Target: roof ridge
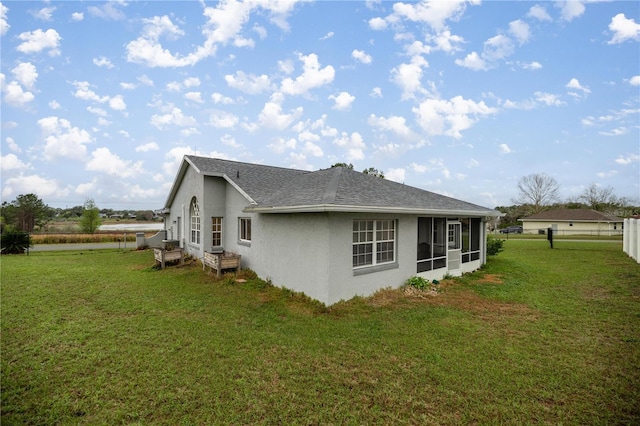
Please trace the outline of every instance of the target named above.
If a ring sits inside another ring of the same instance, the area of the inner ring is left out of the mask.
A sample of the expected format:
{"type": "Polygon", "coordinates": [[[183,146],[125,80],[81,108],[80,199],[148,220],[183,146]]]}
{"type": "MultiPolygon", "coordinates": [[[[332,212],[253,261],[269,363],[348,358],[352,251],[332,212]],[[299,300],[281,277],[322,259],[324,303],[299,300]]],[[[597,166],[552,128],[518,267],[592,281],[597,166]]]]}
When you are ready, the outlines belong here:
{"type": "Polygon", "coordinates": [[[324,194],[322,198],[322,204],[334,204],[336,199],[339,183],[342,177],[343,167],[336,167],[337,170],[333,171],[331,178],[327,186],[326,186],[324,194]]]}

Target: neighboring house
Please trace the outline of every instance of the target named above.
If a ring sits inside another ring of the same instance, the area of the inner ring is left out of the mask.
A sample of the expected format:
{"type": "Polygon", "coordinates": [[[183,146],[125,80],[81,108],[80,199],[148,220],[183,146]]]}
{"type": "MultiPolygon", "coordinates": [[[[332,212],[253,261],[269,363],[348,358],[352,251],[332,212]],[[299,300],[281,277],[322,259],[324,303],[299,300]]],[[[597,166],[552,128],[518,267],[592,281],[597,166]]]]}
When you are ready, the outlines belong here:
{"type": "Polygon", "coordinates": [[[399,287],[411,276],[420,275],[428,279],[440,279],[447,274],[457,275],[477,269],[485,262],[485,222],[499,216],[500,212],[345,168],[332,168],[312,172],[194,156],[184,156],[163,210],[167,238],[177,240],[187,253],[201,259],[206,251],[230,251],[241,255],[242,267],[251,269],[264,279],[270,279],[275,285],[301,292],[328,305],[360,295],[367,296],[382,288],[399,287]]]}
{"type": "Polygon", "coordinates": [[[523,223],[523,233],[540,233],[548,228],[552,228],[557,235],[622,235],[623,227],[623,219],[616,216],[609,215],[592,209],[569,209],[564,208],[550,210],[527,217],[518,220],[523,223]]]}

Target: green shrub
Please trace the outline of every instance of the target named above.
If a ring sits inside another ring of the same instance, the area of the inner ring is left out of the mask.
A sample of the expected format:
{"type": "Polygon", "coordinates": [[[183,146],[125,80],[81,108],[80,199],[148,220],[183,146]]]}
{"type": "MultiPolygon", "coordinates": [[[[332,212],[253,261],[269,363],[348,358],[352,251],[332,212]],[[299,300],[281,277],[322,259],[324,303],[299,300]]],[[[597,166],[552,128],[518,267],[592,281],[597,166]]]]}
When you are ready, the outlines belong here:
{"type": "Polygon", "coordinates": [[[486,251],[487,255],[496,255],[500,252],[503,251],[503,246],[504,240],[490,236],[487,238],[486,251]]]}
{"type": "Polygon", "coordinates": [[[417,288],[421,290],[430,289],[431,285],[430,281],[422,277],[416,276],[414,276],[410,278],[405,282],[406,285],[411,286],[417,288]]]}
{"type": "Polygon", "coordinates": [[[30,239],[28,233],[15,231],[16,232],[6,232],[1,235],[1,254],[21,254],[25,252],[31,245],[30,239]]]}

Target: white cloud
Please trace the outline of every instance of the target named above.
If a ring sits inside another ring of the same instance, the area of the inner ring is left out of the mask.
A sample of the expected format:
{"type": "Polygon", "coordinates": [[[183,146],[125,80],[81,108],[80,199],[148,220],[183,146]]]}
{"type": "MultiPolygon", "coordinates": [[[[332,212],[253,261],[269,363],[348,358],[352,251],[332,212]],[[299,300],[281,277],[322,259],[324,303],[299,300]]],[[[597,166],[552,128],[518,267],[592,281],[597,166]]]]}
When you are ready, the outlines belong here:
{"type": "Polygon", "coordinates": [[[336,102],[332,108],[340,111],[348,111],[351,107],[351,106],[355,99],[355,97],[348,93],[343,91],[336,96],[331,94],[328,98],[329,100],[333,100],[336,102]]]}
{"type": "Polygon", "coordinates": [[[455,64],[460,66],[474,70],[487,70],[488,68],[487,62],[479,56],[475,51],[468,54],[463,60],[459,59],[455,59],[455,64]]]}
{"type": "Polygon", "coordinates": [[[580,98],[585,96],[592,92],[589,88],[581,85],[577,78],[573,78],[565,85],[569,89],[568,93],[572,96],[580,98]],[[576,91],[580,91],[582,93],[577,93],[576,91]]]}
{"type": "Polygon", "coordinates": [[[47,159],[53,159],[59,157],[63,157],[78,160],[83,160],[86,156],[86,144],[92,142],[90,134],[85,130],[72,126],[68,120],[59,118],[55,116],[51,116],[40,119],[37,123],[40,128],[45,141],[44,154],[47,159]]]}
{"type": "Polygon", "coordinates": [[[629,80],[629,84],[633,86],[640,86],[640,75],[638,75],[631,77],[629,80]]]}
{"type": "MultiPolygon", "coordinates": [[[[463,0],[452,0],[448,1],[435,1],[415,3],[395,3],[393,6],[394,15],[414,22],[422,22],[427,24],[437,31],[441,31],[445,29],[447,20],[457,21],[463,14],[466,8],[466,2],[463,0]]],[[[469,2],[477,5],[480,2],[469,2]]]]}
{"type": "MultiPolygon", "coordinates": [[[[162,46],[159,40],[161,36],[172,38],[184,35],[183,31],[174,24],[168,16],[158,16],[143,20],[144,25],[141,36],[126,45],[127,61],[144,64],[151,67],[181,67],[194,65],[200,61],[215,54],[219,44],[231,44],[237,47],[251,47],[255,44],[253,40],[245,37],[241,34],[244,26],[249,20],[251,14],[254,9],[261,8],[270,13],[270,21],[285,30],[289,29],[286,18],[297,2],[292,1],[280,2],[265,1],[261,2],[245,2],[228,1],[217,3],[215,7],[204,7],[203,14],[207,21],[202,27],[202,34],[205,39],[202,45],[196,47],[190,52],[186,54],[174,54],[162,46]]],[[[263,34],[259,29],[258,34],[263,34]]]]}
{"type": "Polygon", "coordinates": [[[238,117],[230,113],[223,111],[216,110],[211,113],[209,119],[209,124],[214,127],[219,128],[232,128],[236,126],[239,121],[238,117]]]}
{"type": "Polygon", "coordinates": [[[61,107],[60,103],[55,100],[53,100],[48,103],[49,108],[50,108],[53,110],[57,110],[61,108],[61,107]]]}
{"type": "Polygon", "coordinates": [[[4,4],[0,3],[0,35],[4,35],[7,33],[11,26],[8,24],[7,19],[7,13],[9,10],[4,4]]]}
{"type": "Polygon", "coordinates": [[[512,150],[508,145],[503,143],[499,145],[499,149],[500,153],[505,154],[513,153],[512,152],[512,150]]]}
{"type": "Polygon", "coordinates": [[[403,168],[391,168],[385,172],[385,178],[392,181],[400,183],[403,183],[405,180],[406,170],[403,168]]]}
{"type": "Polygon", "coordinates": [[[232,104],[235,102],[232,98],[225,96],[220,93],[214,92],[211,96],[212,101],[216,104],[232,104]]]}
{"type": "Polygon", "coordinates": [[[184,87],[187,88],[197,87],[200,86],[201,83],[199,78],[195,77],[188,77],[190,78],[186,78],[183,82],[184,87]]]}
{"type": "Polygon", "coordinates": [[[378,117],[374,114],[371,114],[368,119],[368,124],[373,127],[385,131],[389,131],[395,133],[395,134],[404,138],[409,138],[413,136],[413,133],[407,125],[405,117],[399,116],[391,116],[387,118],[383,117],[378,117]]]}
{"type": "Polygon", "coordinates": [[[628,165],[634,162],[640,162],[640,155],[631,153],[626,156],[621,155],[614,161],[618,164],[623,165],[628,165]]]}
{"type": "Polygon", "coordinates": [[[496,113],[497,109],[488,106],[483,102],[476,102],[472,100],[465,99],[461,96],[457,96],[449,100],[429,99],[422,102],[419,106],[412,109],[416,116],[418,123],[427,134],[432,135],[447,135],[458,139],[462,137],[461,132],[469,128],[478,121],[482,117],[491,115],[496,113]]]}
{"type": "Polygon", "coordinates": [[[527,15],[527,16],[535,18],[541,21],[552,21],[552,20],[551,16],[547,12],[545,7],[540,5],[535,5],[530,8],[530,9],[527,15]]]}
{"type": "Polygon", "coordinates": [[[107,117],[108,115],[107,111],[102,108],[90,106],[88,106],[87,109],[90,113],[103,117],[107,117]]]}
{"type": "Polygon", "coordinates": [[[136,152],[146,152],[155,151],[159,150],[159,145],[155,142],[150,142],[145,144],[137,146],[135,149],[136,152]]]}
{"type": "Polygon", "coordinates": [[[100,6],[89,6],[87,9],[89,13],[93,16],[101,18],[107,20],[121,20],[126,17],[124,13],[118,8],[122,6],[126,6],[126,3],[122,1],[118,2],[110,1],[100,6]]]}
{"type": "Polygon", "coordinates": [[[30,11],[30,14],[35,17],[33,18],[39,19],[45,21],[49,21],[52,19],[52,15],[53,13],[56,9],[56,7],[47,7],[34,11],[30,11]]]}
{"type": "Polygon", "coordinates": [[[8,136],[5,140],[9,148],[12,152],[21,153],[22,151],[18,144],[16,143],[15,142],[13,138],[9,137],[8,136]]]}
{"type": "Polygon", "coordinates": [[[59,46],[61,38],[57,31],[53,29],[49,29],[45,32],[40,29],[29,32],[24,32],[18,35],[18,39],[23,41],[16,49],[22,53],[28,54],[33,53],[38,53],[48,48],[50,56],[56,56],[60,54],[59,46]]]}
{"type": "Polygon", "coordinates": [[[104,173],[112,176],[116,176],[125,178],[143,175],[144,171],[142,166],[143,162],[139,161],[135,162],[123,160],[117,155],[112,153],[107,147],[101,147],[92,152],[91,159],[86,163],[85,170],[104,173]]]}
{"type": "Polygon", "coordinates": [[[520,63],[521,67],[528,70],[537,70],[542,68],[542,64],[536,61],[532,61],[534,62],[526,63],[520,63]]]}
{"type": "Polygon", "coordinates": [[[529,40],[530,34],[530,29],[528,24],[522,20],[518,19],[509,23],[509,30],[512,35],[516,38],[521,45],[525,43],[529,40]]]}
{"type": "Polygon", "coordinates": [[[275,93],[271,98],[269,102],[266,102],[258,118],[260,126],[279,130],[283,130],[287,128],[296,120],[303,114],[303,108],[299,107],[293,110],[288,114],[283,113],[281,104],[283,100],[282,94],[275,93]]]}
{"type": "Polygon", "coordinates": [[[84,14],[81,12],[74,12],[73,14],[72,12],[71,19],[72,21],[77,22],[82,21],[84,18],[84,14]]]}
{"type": "Polygon", "coordinates": [[[628,40],[640,40],[640,24],[636,23],[633,18],[627,19],[623,13],[620,13],[613,17],[609,25],[609,29],[613,32],[613,37],[607,44],[616,44],[624,42],[628,40]]]}
{"type": "Polygon", "coordinates": [[[438,33],[437,35],[433,36],[427,36],[426,38],[431,41],[435,44],[435,50],[439,50],[443,51],[447,53],[453,53],[462,50],[459,45],[464,42],[464,38],[460,36],[451,34],[450,30],[447,29],[438,33]]]}
{"type": "Polygon", "coordinates": [[[368,21],[369,27],[373,30],[382,30],[387,28],[387,23],[385,19],[378,17],[374,18],[373,18],[368,21]]]}
{"type": "Polygon", "coordinates": [[[332,142],[336,145],[342,148],[346,151],[346,156],[348,161],[362,160],[364,157],[364,150],[366,149],[366,145],[364,142],[362,136],[357,132],[353,132],[350,136],[347,132],[343,132],[340,137],[337,138],[332,142]]]}
{"type": "Polygon", "coordinates": [[[303,73],[294,80],[290,78],[283,79],[281,86],[281,90],[284,94],[297,95],[307,94],[309,90],[325,85],[333,81],[335,74],[335,70],[331,65],[321,68],[318,60],[318,56],[314,53],[305,56],[301,54],[298,55],[299,60],[303,62],[303,73]]]}
{"type": "Polygon", "coordinates": [[[325,154],[324,153],[320,146],[317,145],[309,141],[305,142],[303,150],[305,154],[307,154],[311,155],[315,157],[321,157],[325,154]]]}
{"type": "Polygon", "coordinates": [[[608,132],[604,131],[599,132],[599,134],[606,136],[620,136],[624,135],[628,133],[628,129],[625,127],[618,127],[608,132]]]}
{"type": "Polygon", "coordinates": [[[237,71],[235,75],[225,75],[225,80],[230,88],[234,88],[248,94],[257,94],[271,90],[271,82],[268,76],[263,74],[263,75],[258,76],[251,74],[246,74],[242,71],[237,71]]]}
{"type": "Polygon", "coordinates": [[[539,103],[544,104],[548,106],[560,106],[565,104],[565,102],[561,101],[558,95],[556,95],[544,92],[537,91],[534,94],[535,101],[539,103]]]}
{"type": "Polygon", "coordinates": [[[94,92],[94,91],[90,89],[91,86],[89,82],[85,81],[73,81],[72,84],[76,89],[76,92],[74,93],[74,97],[85,100],[96,101],[94,102],[104,103],[110,100],[108,96],[101,97],[94,92]]]}
{"type": "Polygon", "coordinates": [[[29,62],[18,64],[12,71],[15,79],[29,90],[33,90],[38,77],[38,73],[36,67],[29,62]]]}
{"type": "Polygon", "coordinates": [[[334,36],[334,32],[332,31],[329,32],[324,36],[319,39],[321,40],[326,40],[332,38],[334,36]]]}
{"type": "Polygon", "coordinates": [[[30,167],[29,165],[23,162],[15,155],[15,154],[11,153],[4,156],[0,157],[0,169],[2,172],[15,171],[19,171],[29,169],[30,167]]]}
{"type": "Polygon", "coordinates": [[[289,60],[279,60],[278,63],[278,67],[280,71],[288,75],[292,73],[293,72],[295,68],[294,69],[293,61],[289,60]]]}
{"type": "Polygon", "coordinates": [[[189,127],[181,130],[180,133],[183,136],[188,137],[192,135],[196,135],[201,134],[197,129],[193,127],[189,127]]]}
{"type": "Polygon", "coordinates": [[[585,7],[582,1],[574,0],[567,0],[565,1],[559,1],[555,3],[556,7],[561,8],[561,15],[563,20],[570,21],[582,15],[585,11],[585,7]]]}
{"type": "Polygon", "coordinates": [[[158,128],[158,129],[163,130],[169,126],[173,125],[183,127],[187,127],[196,125],[196,120],[191,116],[185,116],[182,111],[182,110],[174,106],[169,113],[162,115],[158,115],[154,114],[151,118],[151,124],[158,128]]]}
{"type": "Polygon", "coordinates": [[[98,58],[93,58],[93,64],[99,67],[105,67],[109,69],[113,68],[114,66],[112,62],[108,59],[105,57],[100,57],[98,58]]]}
{"type": "Polygon", "coordinates": [[[295,138],[286,139],[281,137],[279,137],[272,143],[266,146],[274,152],[278,154],[282,154],[288,150],[292,150],[296,148],[297,142],[295,138]]]}
{"type": "Polygon", "coordinates": [[[126,110],[126,105],[122,96],[120,95],[116,95],[118,96],[111,97],[109,100],[109,105],[112,109],[120,111],[126,110]]]}
{"type": "Polygon", "coordinates": [[[22,175],[12,178],[6,179],[3,184],[3,189],[2,194],[3,198],[7,199],[22,193],[35,193],[42,198],[54,196],[64,197],[68,195],[68,189],[60,188],[55,180],[44,178],[38,175],[22,175]]]}
{"type": "Polygon", "coordinates": [[[505,58],[509,56],[514,53],[514,48],[513,41],[508,37],[502,34],[498,34],[484,42],[484,47],[482,56],[484,59],[493,61],[505,58]]]}
{"type": "Polygon", "coordinates": [[[351,56],[356,60],[364,64],[370,64],[372,61],[372,57],[361,50],[354,49],[352,52],[351,56]]]}
{"type": "Polygon", "coordinates": [[[380,87],[374,87],[369,95],[370,96],[374,98],[382,98],[383,96],[382,91],[380,87]]]}
{"type": "Polygon", "coordinates": [[[35,99],[33,93],[26,91],[26,93],[17,81],[13,81],[6,85],[4,74],[0,73],[0,87],[1,91],[4,95],[2,98],[4,102],[14,107],[18,108],[23,107],[27,104],[35,99]]]}
{"type": "Polygon", "coordinates": [[[198,103],[202,103],[204,102],[201,96],[201,92],[188,92],[184,94],[184,98],[187,100],[198,103]]]}
{"type": "Polygon", "coordinates": [[[224,135],[220,137],[220,141],[225,145],[235,149],[241,148],[242,146],[241,144],[237,143],[237,142],[234,137],[229,134],[224,134],[224,135]]]}
{"type": "Polygon", "coordinates": [[[423,88],[421,81],[423,76],[423,69],[429,66],[428,62],[420,55],[416,55],[411,59],[410,63],[403,63],[391,70],[392,77],[392,81],[402,89],[402,94],[401,98],[404,100],[414,98],[416,93],[425,94],[428,92],[423,88]]]}

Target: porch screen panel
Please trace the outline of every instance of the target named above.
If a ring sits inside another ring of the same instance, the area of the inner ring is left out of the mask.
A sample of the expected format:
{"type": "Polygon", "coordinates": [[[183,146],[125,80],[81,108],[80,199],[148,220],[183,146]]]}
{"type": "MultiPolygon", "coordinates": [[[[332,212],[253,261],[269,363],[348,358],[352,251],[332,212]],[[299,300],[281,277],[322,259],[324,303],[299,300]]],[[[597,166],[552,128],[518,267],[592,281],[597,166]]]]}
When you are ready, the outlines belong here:
{"type": "Polygon", "coordinates": [[[418,230],[417,253],[417,273],[432,270],[432,256],[433,218],[419,217],[418,220],[418,230]]]}
{"type": "Polygon", "coordinates": [[[461,252],[463,253],[462,258],[462,262],[464,263],[469,261],[470,257],[469,253],[470,249],[470,218],[465,218],[460,220],[461,224],[462,242],[462,248],[461,252]]]}
{"type": "Polygon", "coordinates": [[[480,257],[480,245],[481,227],[482,221],[478,218],[471,218],[471,260],[478,260],[480,257]]]}
{"type": "Polygon", "coordinates": [[[446,267],[446,261],[447,239],[448,236],[447,231],[447,224],[445,218],[434,218],[433,235],[433,256],[434,260],[433,265],[433,269],[443,268],[446,267]]]}

